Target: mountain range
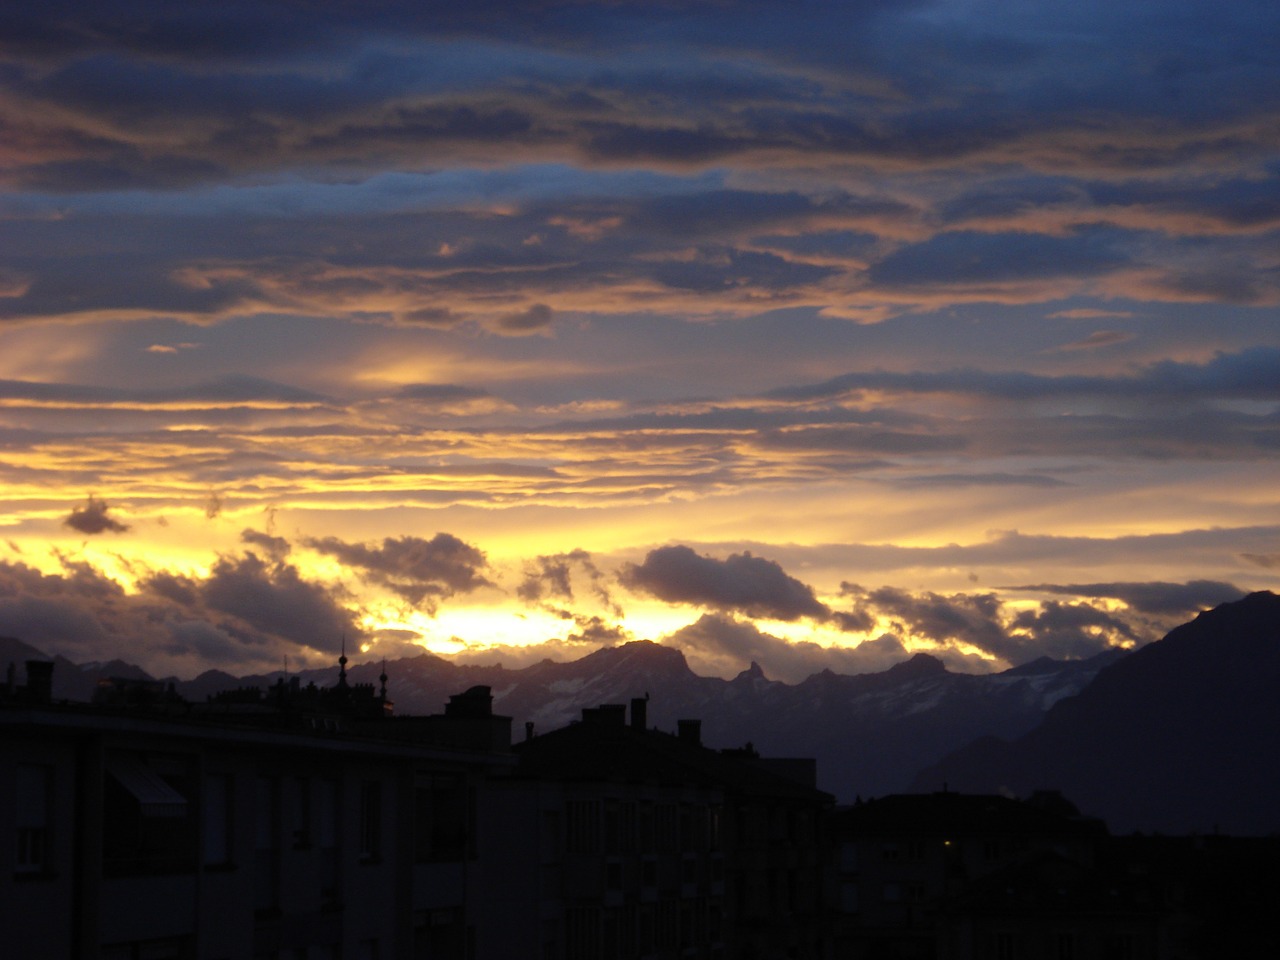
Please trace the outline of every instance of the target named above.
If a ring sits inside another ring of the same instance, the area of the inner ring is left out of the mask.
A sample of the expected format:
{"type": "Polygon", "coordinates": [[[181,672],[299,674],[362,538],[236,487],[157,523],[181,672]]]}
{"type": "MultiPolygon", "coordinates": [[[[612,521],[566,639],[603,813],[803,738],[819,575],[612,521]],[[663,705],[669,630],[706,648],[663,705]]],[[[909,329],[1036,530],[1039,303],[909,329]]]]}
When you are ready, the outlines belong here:
{"type": "Polygon", "coordinates": [[[1059,786],[1084,810],[1102,815],[1114,831],[1146,830],[1174,834],[1220,831],[1231,834],[1263,834],[1280,832],[1280,597],[1263,591],[1212,609],[1102,670],[1078,695],[1055,704],[1035,729],[1011,741],[984,737],[921,772],[910,785],[914,790],[930,790],[945,782],[960,791],[1026,793],[1047,785],[1059,786]]]}
{"type": "MultiPolygon", "coordinates": [[[[567,662],[545,661],[522,669],[458,664],[428,653],[387,663],[388,690],[397,714],[439,714],[451,695],[480,684],[492,688],[495,712],[513,717],[516,738],[523,736],[526,722],[542,733],[579,719],[583,708],[648,696],[648,723],[672,731],[680,718],[701,719],[703,742],[716,747],[752,746],[763,755],[816,757],[820,787],[847,801],[903,789],[915,772],[982,735],[1016,736],[1033,728],[1052,704],[1081,690],[1119,651],[1082,661],[1040,660],[999,674],[973,675],[948,672],[940,660],[922,653],[881,673],[848,676],[822,671],[795,685],[769,679],[755,663],[731,680],[695,675],[678,649],[638,640],[567,662]]],[[[56,657],[54,697],[89,701],[100,677],[148,678],[140,668],[117,660],[77,665],[56,657]]],[[[198,702],[219,691],[252,686],[266,688],[281,676],[280,672],[240,677],[210,670],[189,681],[172,680],[179,695],[198,702]]],[[[37,649],[19,641],[0,639],[0,663],[44,656],[37,649]]],[[[384,666],[378,661],[348,667],[349,682],[377,685],[384,666]]],[[[303,684],[333,685],[337,666],[296,672],[303,684]]]]}
{"type": "MultiPolygon", "coordinates": [[[[843,802],[900,791],[952,790],[1025,796],[1037,789],[1059,788],[1086,813],[1104,818],[1117,831],[1270,833],[1280,826],[1280,596],[1256,593],[1203,614],[1133,653],[1116,650],[1082,661],[1040,660],[988,676],[951,673],[935,658],[922,653],[883,672],[849,676],[822,671],[795,685],[768,679],[756,663],[731,680],[696,675],[679,650],[643,640],[603,649],[571,662],[546,661],[520,669],[460,664],[427,653],[385,664],[389,693],[398,714],[437,714],[451,695],[480,684],[492,688],[495,712],[513,717],[516,738],[530,722],[537,734],[577,720],[583,708],[648,696],[648,723],[672,731],[680,718],[701,718],[703,743],[716,747],[752,746],[763,755],[816,757],[819,785],[843,802]]],[[[141,669],[121,661],[77,665],[58,657],[54,680],[54,697],[87,701],[101,676],[147,677],[141,669]]],[[[189,681],[172,680],[180,695],[197,702],[220,690],[273,684],[281,674],[238,677],[212,670],[189,681]]],[[[0,663],[41,656],[39,650],[19,641],[0,638],[0,663]]],[[[348,668],[350,682],[378,685],[382,663],[368,662],[348,668]]],[[[302,683],[333,684],[337,666],[298,672],[302,683]]]]}

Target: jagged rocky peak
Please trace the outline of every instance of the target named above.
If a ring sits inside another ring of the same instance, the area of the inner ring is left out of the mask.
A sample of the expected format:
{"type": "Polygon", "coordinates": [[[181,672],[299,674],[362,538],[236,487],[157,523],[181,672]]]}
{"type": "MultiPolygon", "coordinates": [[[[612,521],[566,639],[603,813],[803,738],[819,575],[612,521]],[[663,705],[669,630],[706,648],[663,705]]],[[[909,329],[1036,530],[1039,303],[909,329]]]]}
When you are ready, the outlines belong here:
{"type": "Polygon", "coordinates": [[[749,667],[741,672],[734,678],[734,682],[748,682],[756,680],[767,680],[767,678],[758,662],[752,659],[749,667]]]}
{"type": "Polygon", "coordinates": [[[903,679],[943,675],[947,672],[944,662],[929,654],[921,652],[915,654],[907,660],[894,665],[885,671],[885,675],[903,679]]]}

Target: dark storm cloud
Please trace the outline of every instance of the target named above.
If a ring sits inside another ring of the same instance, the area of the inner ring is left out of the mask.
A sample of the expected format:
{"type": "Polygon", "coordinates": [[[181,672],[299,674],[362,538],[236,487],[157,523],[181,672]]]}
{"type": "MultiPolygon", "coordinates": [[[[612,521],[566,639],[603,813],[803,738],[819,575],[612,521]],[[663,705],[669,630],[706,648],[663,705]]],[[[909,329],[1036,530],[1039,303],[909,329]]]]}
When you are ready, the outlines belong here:
{"type": "Polygon", "coordinates": [[[90,495],[84,506],[74,508],[68,517],[63,520],[64,525],[80,532],[92,535],[105,532],[122,533],[130,529],[128,525],[110,516],[107,502],[90,495]]]}
{"type": "Polygon", "coordinates": [[[304,579],[296,567],[288,563],[267,561],[253,554],[245,554],[239,557],[220,557],[207,578],[199,583],[200,596],[211,609],[236,617],[263,634],[276,636],[313,649],[336,650],[343,637],[358,639],[362,634],[349,610],[340,605],[329,590],[317,583],[304,579]]]}
{"type": "Polygon", "coordinates": [[[1133,609],[1147,614],[1170,615],[1191,614],[1242,598],[1246,592],[1231,584],[1217,581],[1196,580],[1183,583],[1157,582],[1129,582],[1070,584],[1049,584],[1006,588],[1094,598],[1106,598],[1120,600],[1133,609]]]}
{"type": "Polygon", "coordinates": [[[1008,661],[1016,661],[1020,653],[1019,649],[1010,639],[1000,620],[1002,601],[994,594],[960,594],[945,596],[930,592],[918,595],[897,588],[883,587],[859,596],[859,589],[845,584],[846,591],[883,615],[901,622],[902,627],[912,634],[943,644],[959,641],[1008,661]]]}
{"type": "Polygon", "coordinates": [[[305,540],[308,547],[334,557],[366,581],[383,586],[412,603],[434,613],[440,600],[493,584],[481,574],[488,564],[483,552],[453,535],[441,532],[430,539],[408,536],[384,538],[381,544],[349,543],[334,537],[305,540]]]}
{"type": "Polygon", "coordinates": [[[285,654],[304,662],[319,651],[335,652],[343,635],[356,640],[362,635],[351,614],[321,585],[304,580],[295,568],[282,564],[269,564],[251,555],[220,558],[207,578],[155,570],[140,577],[138,594],[126,594],[118,584],[91,566],[64,560],[61,573],[43,574],[20,563],[0,563],[0,632],[20,636],[42,649],[78,660],[116,657],[140,664],[158,676],[177,669],[192,675],[214,663],[247,671],[273,668],[285,654]]]}
{"type": "Polygon", "coordinates": [[[621,582],[631,590],[651,595],[667,602],[701,605],[723,610],[737,611],[749,616],[790,621],[805,617],[820,620],[830,619],[831,611],[816,599],[811,588],[790,576],[775,562],[746,553],[734,554],[722,560],[698,554],[688,547],[676,545],[651,550],[641,564],[629,564],[621,574],[621,582]]]}
{"type": "Polygon", "coordinates": [[[1144,642],[1158,636],[1105,611],[1083,604],[1063,604],[1056,601],[1042,601],[1037,609],[1010,612],[997,593],[980,593],[943,595],[932,592],[914,593],[890,586],[869,590],[847,583],[842,585],[843,592],[857,599],[862,607],[892,621],[894,632],[931,641],[946,649],[961,643],[1014,666],[1045,656],[1060,659],[1083,659],[1122,643],[1144,642]]]}
{"type": "MultiPolygon", "coordinates": [[[[1010,624],[1010,633],[1018,644],[1024,663],[1029,651],[1056,659],[1085,659],[1111,648],[1118,641],[1139,641],[1143,639],[1130,624],[1103,611],[1085,604],[1065,604],[1046,600],[1037,611],[1017,611],[1010,624]]],[[[1012,663],[1020,662],[1012,657],[1006,657],[1012,663]]]]}

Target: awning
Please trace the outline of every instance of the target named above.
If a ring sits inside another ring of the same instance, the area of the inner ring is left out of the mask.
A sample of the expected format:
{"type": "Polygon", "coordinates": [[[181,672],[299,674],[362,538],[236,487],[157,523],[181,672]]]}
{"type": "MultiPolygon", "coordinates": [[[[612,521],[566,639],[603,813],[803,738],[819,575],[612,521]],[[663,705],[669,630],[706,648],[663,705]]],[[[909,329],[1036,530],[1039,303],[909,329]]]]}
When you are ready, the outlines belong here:
{"type": "Polygon", "coordinates": [[[116,756],[108,759],[106,763],[107,773],[138,801],[142,814],[149,817],[184,817],[188,809],[187,799],[158,774],[139,760],[128,757],[116,756]]]}

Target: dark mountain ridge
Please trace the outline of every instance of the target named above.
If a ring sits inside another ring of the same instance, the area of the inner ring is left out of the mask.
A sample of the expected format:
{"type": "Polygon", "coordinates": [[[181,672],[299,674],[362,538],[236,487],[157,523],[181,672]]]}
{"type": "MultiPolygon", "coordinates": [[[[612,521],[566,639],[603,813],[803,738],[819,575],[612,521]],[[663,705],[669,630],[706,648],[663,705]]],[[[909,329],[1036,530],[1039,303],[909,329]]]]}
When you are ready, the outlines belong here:
{"type": "Polygon", "coordinates": [[[1010,742],[987,736],[920,773],[912,789],[933,790],[945,781],[961,791],[1026,793],[1043,786],[1059,787],[1086,812],[1103,817],[1117,831],[1268,833],[1280,830],[1280,613],[1280,596],[1264,591],[1204,612],[1157,641],[1103,669],[1079,695],[1054,705],[1037,728],[1010,742]]]}

